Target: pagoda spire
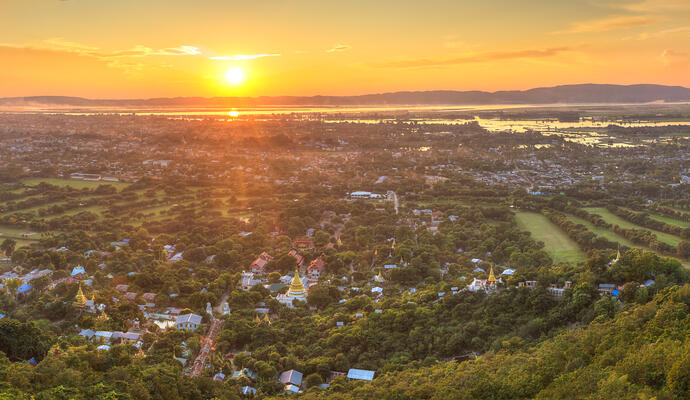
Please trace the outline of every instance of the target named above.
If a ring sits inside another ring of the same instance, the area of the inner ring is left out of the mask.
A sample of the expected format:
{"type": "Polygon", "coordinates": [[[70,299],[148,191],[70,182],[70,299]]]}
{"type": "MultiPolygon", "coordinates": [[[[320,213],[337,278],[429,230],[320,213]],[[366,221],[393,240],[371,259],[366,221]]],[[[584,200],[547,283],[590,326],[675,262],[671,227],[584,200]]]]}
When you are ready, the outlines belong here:
{"type": "Polygon", "coordinates": [[[289,292],[294,293],[303,293],[305,290],[304,286],[301,279],[299,275],[298,269],[296,267],[295,274],[291,282],[289,292]]]}
{"type": "Polygon", "coordinates": [[[619,260],[620,260],[621,256],[620,250],[620,246],[619,244],[617,253],[616,257],[616,261],[619,260]]]}
{"type": "Polygon", "coordinates": [[[263,322],[264,322],[268,325],[270,326],[271,324],[270,318],[269,318],[267,313],[265,314],[264,315],[263,322]]]}
{"type": "Polygon", "coordinates": [[[78,290],[78,291],[75,297],[74,305],[80,308],[86,307],[85,306],[87,299],[83,292],[80,283],[78,290]]]}
{"type": "Polygon", "coordinates": [[[493,264],[491,264],[489,278],[487,279],[487,283],[492,285],[496,284],[496,280],[493,269],[493,264]]]}

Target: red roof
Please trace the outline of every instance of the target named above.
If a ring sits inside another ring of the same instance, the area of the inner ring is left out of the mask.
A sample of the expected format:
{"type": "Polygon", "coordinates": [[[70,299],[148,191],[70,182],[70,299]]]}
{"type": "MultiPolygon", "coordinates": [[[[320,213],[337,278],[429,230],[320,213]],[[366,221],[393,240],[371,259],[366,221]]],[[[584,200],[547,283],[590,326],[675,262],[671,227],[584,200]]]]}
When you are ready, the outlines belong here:
{"type": "Polygon", "coordinates": [[[309,268],[308,266],[308,271],[318,270],[319,272],[323,271],[324,265],[325,264],[321,257],[318,257],[310,263],[309,268]]]}

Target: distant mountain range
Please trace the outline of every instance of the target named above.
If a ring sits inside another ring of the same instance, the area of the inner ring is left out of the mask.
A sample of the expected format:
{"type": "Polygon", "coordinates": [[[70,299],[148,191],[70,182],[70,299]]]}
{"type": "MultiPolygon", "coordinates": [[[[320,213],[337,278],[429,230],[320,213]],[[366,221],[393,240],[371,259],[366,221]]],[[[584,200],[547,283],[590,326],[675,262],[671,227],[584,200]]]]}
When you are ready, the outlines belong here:
{"type": "Polygon", "coordinates": [[[408,91],[350,96],[272,96],[250,97],[189,97],[134,99],[89,99],[77,97],[53,96],[43,96],[0,98],[0,107],[42,106],[47,107],[242,107],[273,106],[364,106],[387,105],[471,105],[516,104],[591,103],[634,103],[690,101],[690,88],[648,84],[632,85],[578,84],[539,88],[520,91],[499,91],[495,92],[439,90],[429,91],[408,91]]]}

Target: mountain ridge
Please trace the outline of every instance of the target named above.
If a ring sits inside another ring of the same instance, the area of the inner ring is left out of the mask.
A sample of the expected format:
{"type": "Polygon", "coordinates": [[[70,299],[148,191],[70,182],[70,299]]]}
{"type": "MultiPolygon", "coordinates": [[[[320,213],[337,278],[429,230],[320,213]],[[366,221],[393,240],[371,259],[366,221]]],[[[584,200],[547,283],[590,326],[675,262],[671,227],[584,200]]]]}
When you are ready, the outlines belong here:
{"type": "Polygon", "coordinates": [[[690,100],[690,88],[651,84],[621,85],[588,83],[535,88],[523,90],[497,91],[493,92],[481,91],[434,90],[426,91],[399,91],[347,96],[332,96],[326,95],[304,96],[214,97],[167,97],[136,99],[94,99],[66,96],[33,96],[0,98],[0,106],[31,106],[42,105],[84,107],[115,107],[119,106],[138,107],[164,107],[187,106],[216,107],[269,106],[363,106],[386,105],[481,105],[502,104],[615,103],[681,102],[690,100]]]}

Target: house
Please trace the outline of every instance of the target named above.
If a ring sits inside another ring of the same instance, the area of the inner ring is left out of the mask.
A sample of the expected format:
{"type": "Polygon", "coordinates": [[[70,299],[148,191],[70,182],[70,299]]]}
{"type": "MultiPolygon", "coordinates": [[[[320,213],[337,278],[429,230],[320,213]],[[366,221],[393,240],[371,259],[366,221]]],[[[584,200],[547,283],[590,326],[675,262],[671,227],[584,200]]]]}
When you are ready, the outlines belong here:
{"type": "Polygon", "coordinates": [[[20,294],[24,294],[29,292],[32,288],[33,287],[25,283],[23,284],[17,288],[17,293],[20,294]]]}
{"type": "Polygon", "coordinates": [[[299,269],[300,268],[303,266],[304,262],[304,257],[300,255],[297,251],[293,249],[288,254],[296,259],[296,265],[299,269]]]}
{"type": "Polygon", "coordinates": [[[129,285],[121,284],[120,284],[116,286],[115,289],[122,293],[124,293],[128,291],[129,285]]]}
{"type": "Polygon", "coordinates": [[[604,295],[605,294],[612,294],[613,291],[617,289],[617,286],[614,284],[599,284],[599,288],[598,289],[600,293],[600,294],[604,295]]]}
{"type": "Polygon", "coordinates": [[[254,261],[249,268],[254,274],[264,274],[264,269],[266,265],[269,261],[273,260],[272,256],[265,252],[262,252],[254,261]]]}
{"type": "Polygon", "coordinates": [[[288,393],[299,393],[299,387],[289,384],[284,387],[284,391],[288,393]]]}
{"type": "Polygon", "coordinates": [[[86,273],[84,267],[82,266],[75,266],[72,271],[71,273],[71,277],[74,278],[79,279],[84,277],[86,273]]]}
{"type": "Polygon", "coordinates": [[[124,294],[124,298],[130,301],[132,301],[136,300],[137,294],[138,293],[132,292],[128,292],[124,294]]]}
{"type": "Polygon", "coordinates": [[[245,377],[255,382],[258,376],[256,372],[247,368],[243,368],[242,370],[233,372],[231,378],[235,379],[239,379],[240,378],[245,377]]]}
{"type": "Polygon", "coordinates": [[[213,380],[222,382],[224,381],[226,376],[222,372],[218,372],[213,376],[213,380]]]}
{"type": "Polygon", "coordinates": [[[347,377],[347,379],[353,380],[357,380],[372,381],[374,377],[375,373],[375,371],[366,370],[358,369],[351,368],[348,372],[347,377]]]}
{"type": "Polygon", "coordinates": [[[176,329],[180,330],[195,331],[200,325],[202,320],[201,316],[194,314],[184,314],[178,316],[175,323],[176,329]]]}
{"type": "Polygon", "coordinates": [[[286,371],[282,372],[279,377],[279,381],[283,384],[287,386],[288,385],[295,385],[298,389],[301,385],[303,377],[302,373],[293,369],[286,371]]]}
{"type": "Polygon", "coordinates": [[[323,255],[315,259],[311,262],[307,269],[309,278],[314,279],[319,279],[324,269],[325,264],[322,258],[323,255]]]}
{"type": "Polygon", "coordinates": [[[155,299],[156,294],[148,292],[141,295],[141,296],[145,301],[149,302],[153,302],[155,299]]]}
{"type": "Polygon", "coordinates": [[[262,281],[254,278],[254,273],[250,272],[242,272],[241,277],[240,283],[242,290],[247,291],[253,287],[254,286],[262,283],[262,281]]]}

